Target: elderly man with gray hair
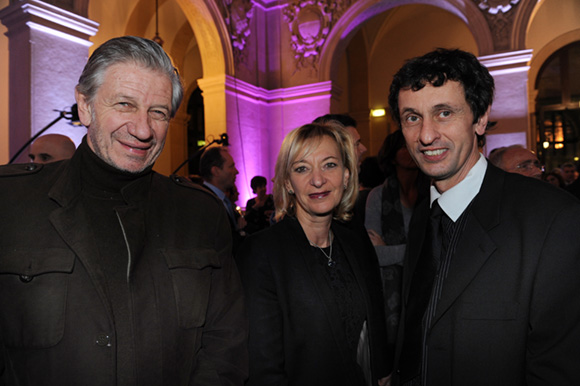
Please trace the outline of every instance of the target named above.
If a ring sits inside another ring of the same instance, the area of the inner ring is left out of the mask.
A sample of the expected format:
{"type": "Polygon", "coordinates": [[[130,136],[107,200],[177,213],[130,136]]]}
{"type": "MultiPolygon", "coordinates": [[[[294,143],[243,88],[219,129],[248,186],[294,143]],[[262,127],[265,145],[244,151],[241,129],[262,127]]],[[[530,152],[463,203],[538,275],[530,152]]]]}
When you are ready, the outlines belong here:
{"type": "Polygon", "coordinates": [[[227,217],[222,205],[211,193],[179,178],[170,179],[151,170],[163,148],[170,120],[176,113],[183,96],[182,82],[169,57],[157,43],[139,37],[123,37],[110,40],[95,50],[82,73],[75,93],[81,121],[89,131],[71,160],[43,165],[31,164],[0,167],[0,211],[3,217],[0,226],[0,322],[1,339],[0,385],[72,385],[95,386],[126,385],[241,385],[247,373],[246,326],[241,285],[231,254],[231,239],[227,217]]]}

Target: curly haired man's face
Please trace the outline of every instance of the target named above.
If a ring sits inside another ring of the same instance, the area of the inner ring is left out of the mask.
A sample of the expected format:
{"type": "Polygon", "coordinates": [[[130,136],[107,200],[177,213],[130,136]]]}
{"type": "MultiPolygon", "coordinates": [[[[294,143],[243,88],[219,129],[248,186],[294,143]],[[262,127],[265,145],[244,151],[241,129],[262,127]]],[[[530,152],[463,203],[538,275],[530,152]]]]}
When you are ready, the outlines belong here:
{"type": "Polygon", "coordinates": [[[402,89],[399,93],[399,111],[402,128],[409,152],[423,172],[434,179],[434,184],[440,192],[446,191],[464,179],[470,170],[479,159],[479,153],[476,134],[483,135],[487,124],[489,111],[480,118],[477,123],[473,123],[473,114],[466,100],[463,87],[458,81],[448,81],[438,88],[428,84],[420,90],[402,89]]]}

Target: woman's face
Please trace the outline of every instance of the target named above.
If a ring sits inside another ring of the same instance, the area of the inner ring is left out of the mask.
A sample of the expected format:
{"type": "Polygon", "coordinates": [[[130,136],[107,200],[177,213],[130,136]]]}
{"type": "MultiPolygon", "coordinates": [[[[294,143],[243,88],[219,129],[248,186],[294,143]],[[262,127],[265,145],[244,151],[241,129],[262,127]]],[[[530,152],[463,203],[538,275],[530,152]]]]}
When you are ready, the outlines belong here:
{"type": "Polygon", "coordinates": [[[266,196],[267,189],[266,185],[262,185],[257,187],[256,186],[255,192],[257,196],[261,198],[265,196],[266,196]]]}
{"type": "Polygon", "coordinates": [[[546,181],[553,185],[557,187],[561,187],[560,186],[559,180],[556,177],[552,175],[548,175],[546,178],[546,181]]]}
{"type": "Polygon", "coordinates": [[[334,140],[327,136],[312,140],[321,142],[308,154],[300,152],[290,166],[289,179],[286,183],[286,189],[293,190],[296,198],[296,214],[299,220],[308,217],[312,219],[318,217],[332,216],[333,209],[339,205],[349,178],[349,171],[344,167],[338,147],[334,140]]]}

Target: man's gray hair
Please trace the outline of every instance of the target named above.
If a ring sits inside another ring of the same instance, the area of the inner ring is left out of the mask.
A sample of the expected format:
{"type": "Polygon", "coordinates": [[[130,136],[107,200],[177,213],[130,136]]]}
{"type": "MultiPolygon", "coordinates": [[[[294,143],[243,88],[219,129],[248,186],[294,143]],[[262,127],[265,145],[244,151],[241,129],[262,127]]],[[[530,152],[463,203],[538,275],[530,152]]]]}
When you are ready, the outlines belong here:
{"type": "Polygon", "coordinates": [[[167,76],[172,84],[172,96],[171,117],[174,116],[181,103],[183,96],[183,86],[177,70],[169,57],[160,45],[151,40],[133,36],[125,36],[112,39],[104,43],[94,51],[83,70],[76,87],[78,92],[82,94],[87,98],[87,102],[91,105],[99,88],[103,84],[105,71],[112,65],[123,63],[135,63],[151,70],[159,71],[167,76]]]}

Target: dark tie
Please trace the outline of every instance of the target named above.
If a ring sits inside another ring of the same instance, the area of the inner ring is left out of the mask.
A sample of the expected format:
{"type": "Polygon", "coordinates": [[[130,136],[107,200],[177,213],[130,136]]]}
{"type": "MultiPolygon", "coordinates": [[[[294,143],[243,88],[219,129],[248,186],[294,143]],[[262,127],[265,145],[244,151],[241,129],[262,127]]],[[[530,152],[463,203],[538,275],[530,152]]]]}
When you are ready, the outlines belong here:
{"type": "Polygon", "coordinates": [[[421,385],[421,370],[423,361],[422,357],[424,346],[425,318],[432,293],[434,280],[437,274],[442,256],[442,247],[443,231],[442,218],[447,217],[436,200],[432,205],[423,253],[417,264],[411,284],[407,308],[405,334],[405,341],[400,360],[401,379],[404,386],[421,385]]]}
{"type": "Polygon", "coordinates": [[[434,271],[436,272],[439,266],[442,255],[443,226],[442,219],[445,214],[444,213],[437,200],[435,200],[432,205],[430,213],[430,223],[431,245],[432,262],[434,271]]]}

